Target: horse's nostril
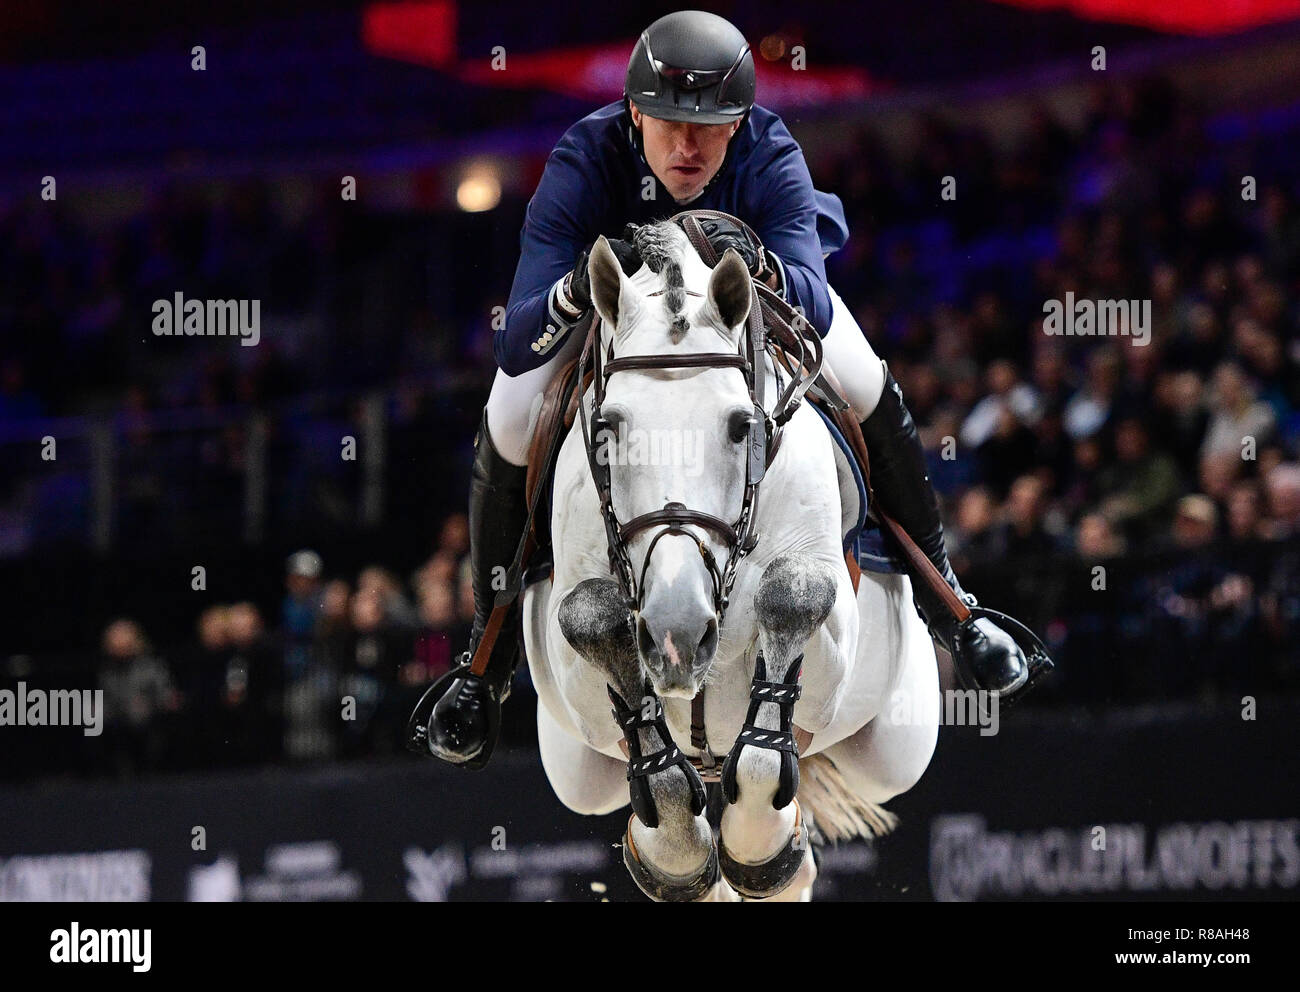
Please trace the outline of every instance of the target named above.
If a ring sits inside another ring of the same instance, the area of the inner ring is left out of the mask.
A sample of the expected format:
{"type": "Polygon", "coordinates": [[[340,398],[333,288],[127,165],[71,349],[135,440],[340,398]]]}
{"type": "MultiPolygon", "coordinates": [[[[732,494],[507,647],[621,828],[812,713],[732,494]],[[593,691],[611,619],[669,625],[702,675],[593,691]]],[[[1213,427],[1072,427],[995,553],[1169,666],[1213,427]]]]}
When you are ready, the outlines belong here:
{"type": "Polygon", "coordinates": [[[640,655],[644,658],[650,656],[655,647],[653,638],[644,619],[639,617],[636,627],[637,644],[640,655]]]}
{"type": "Polygon", "coordinates": [[[695,660],[697,664],[701,663],[711,658],[716,649],[718,640],[718,625],[715,618],[711,618],[706,625],[705,631],[699,642],[695,655],[695,660]]]}

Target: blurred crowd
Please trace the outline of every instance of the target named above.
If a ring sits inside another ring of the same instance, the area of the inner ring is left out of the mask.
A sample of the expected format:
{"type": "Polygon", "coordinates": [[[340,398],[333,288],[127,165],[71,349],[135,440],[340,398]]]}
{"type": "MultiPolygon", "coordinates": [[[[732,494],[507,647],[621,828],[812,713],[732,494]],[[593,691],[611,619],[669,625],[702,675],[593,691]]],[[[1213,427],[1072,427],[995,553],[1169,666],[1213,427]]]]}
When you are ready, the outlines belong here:
{"type": "Polygon", "coordinates": [[[431,311],[429,290],[406,271],[386,275],[401,291],[391,314],[364,310],[362,285],[399,256],[429,251],[430,228],[413,219],[408,226],[385,224],[364,210],[341,209],[334,185],[321,182],[312,187],[307,204],[291,211],[276,199],[274,182],[250,178],[219,187],[177,183],[139,203],[108,191],[101,196],[107,216],[90,219],[61,201],[37,204],[0,200],[0,389],[0,416],[8,422],[93,411],[217,410],[232,407],[262,410],[314,389],[354,387],[468,370],[483,375],[480,361],[491,343],[453,332],[454,311],[431,311]],[[229,339],[155,337],[151,330],[154,300],[171,300],[178,291],[188,299],[257,299],[264,330],[256,348],[231,348],[229,339]],[[371,316],[364,335],[355,333],[361,315],[371,316]]]}
{"type": "Polygon", "coordinates": [[[463,513],[445,518],[437,551],[405,581],[381,565],[368,566],[353,578],[333,574],[317,551],[303,549],[286,562],[284,596],[278,615],[267,616],[251,601],[212,605],[201,611],[191,640],[162,651],[151,643],[143,619],[117,617],[103,630],[96,679],[104,694],[104,739],[86,750],[86,770],[125,777],[150,771],[221,768],[285,761],[296,763],[391,753],[401,747],[406,719],[424,689],[451,666],[454,657],[467,643],[474,609],[467,562],[468,530],[463,513]]]}
{"type": "Polygon", "coordinates": [[[1019,613],[1054,633],[1073,675],[1056,681],[1074,698],[1168,697],[1243,685],[1258,691],[1297,684],[1296,638],[1300,633],[1300,297],[1300,166],[1283,150],[1300,128],[1297,113],[1277,114],[1269,127],[1249,117],[1207,118],[1158,79],[1131,86],[1096,88],[1083,124],[1072,132],[1040,110],[1014,150],[1000,150],[981,132],[927,120],[915,157],[891,158],[869,131],[834,166],[829,186],[844,195],[853,237],[828,263],[830,275],[899,381],[924,437],[933,477],[947,504],[948,539],[955,566],[990,605],[1019,613]],[[1045,301],[1066,303],[1072,298],[1150,302],[1150,327],[1119,326],[1114,336],[1051,335],[1044,329],[1045,301]],[[957,176],[956,199],[939,201],[942,177],[957,176]],[[1102,562],[1112,583],[1094,589],[1092,568],[1102,562]]]}
{"type": "MultiPolygon", "coordinates": [[[[1039,108],[1010,150],[979,129],[925,118],[913,151],[896,152],[868,128],[811,166],[818,186],[843,198],[852,237],[828,262],[828,275],[899,382],[923,434],[956,568],[988,605],[1019,614],[1049,639],[1065,671],[1041,697],[1097,701],[1295,687],[1300,616],[1300,166],[1300,108],[1211,118],[1160,80],[1097,88],[1082,119],[1066,122],[1039,108]],[[1079,298],[1150,301],[1151,322],[1143,337],[1054,336],[1043,330],[1044,302],[1079,298]],[[941,196],[947,176],[955,177],[955,200],[941,196]]],[[[87,232],[60,211],[0,210],[0,339],[23,341],[0,360],[0,416],[5,422],[100,409],[146,412],[197,407],[257,410],[310,388],[430,382],[452,370],[472,382],[472,400],[408,418],[420,437],[459,415],[456,443],[467,450],[490,367],[490,310],[506,293],[524,201],[508,194],[492,215],[423,214],[414,229],[346,221],[324,200],[290,222],[265,185],[251,180],[214,198],[176,189],[107,231],[87,232]],[[195,362],[130,330],[151,299],[180,290],[194,297],[266,296],[285,331],[255,349],[223,348],[195,362]],[[386,301],[363,335],[351,334],[358,298],[386,301]]],[[[280,616],[243,602],[205,609],[188,648],[161,655],[147,648],[147,615],[105,629],[103,681],[124,731],[123,762],[168,763],[183,753],[146,729],[172,722],[191,738],[184,761],[306,759],[395,748],[407,704],[465,642],[472,606],[464,573],[463,493],[417,447],[399,448],[390,468],[389,525],[449,516],[432,558],[404,582],[380,564],[351,576],[333,575],[315,553],[294,556],[280,616]],[[355,700],[356,720],[336,719],[340,696],[355,700]]],[[[0,523],[23,483],[0,481],[0,523]]],[[[283,450],[283,459],[312,458],[307,442],[283,450]]],[[[237,481],[238,445],[232,443],[228,466],[237,481]]]]}

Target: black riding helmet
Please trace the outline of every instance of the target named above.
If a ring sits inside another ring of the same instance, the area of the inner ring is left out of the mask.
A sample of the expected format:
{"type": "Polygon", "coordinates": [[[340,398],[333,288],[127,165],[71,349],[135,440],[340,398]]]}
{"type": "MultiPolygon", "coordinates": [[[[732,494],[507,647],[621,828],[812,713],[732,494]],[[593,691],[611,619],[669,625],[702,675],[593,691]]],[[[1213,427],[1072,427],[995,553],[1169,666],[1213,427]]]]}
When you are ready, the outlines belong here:
{"type": "Polygon", "coordinates": [[[625,97],[645,115],[666,120],[718,124],[743,119],[753,104],[755,95],[755,65],[749,46],[740,31],[725,19],[709,12],[691,10],[672,13],[655,21],[641,35],[629,61],[625,84],[625,97]]]}

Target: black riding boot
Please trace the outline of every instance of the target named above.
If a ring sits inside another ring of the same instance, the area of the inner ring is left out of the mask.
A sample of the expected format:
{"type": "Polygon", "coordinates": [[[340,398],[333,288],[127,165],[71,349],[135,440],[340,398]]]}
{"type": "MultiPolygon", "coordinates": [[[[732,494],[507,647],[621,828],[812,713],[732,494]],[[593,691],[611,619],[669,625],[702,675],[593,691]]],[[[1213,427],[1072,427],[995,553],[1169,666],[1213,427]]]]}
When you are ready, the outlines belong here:
{"type": "Polygon", "coordinates": [[[469,673],[469,664],[484,633],[497,591],[492,582],[505,575],[512,563],[527,520],[526,468],[513,465],[500,456],[491,440],[485,411],[480,432],[476,439],[469,500],[470,555],[475,612],[470,645],[456,667],[428,691],[411,718],[407,734],[415,750],[423,743],[426,752],[458,765],[480,769],[490,757],[499,733],[500,710],[519,660],[517,630],[518,602],[513,603],[494,645],[483,677],[469,673]]]}
{"type": "MultiPolygon", "coordinates": [[[[938,499],[930,483],[924,453],[914,422],[903,401],[901,389],[887,369],[885,387],[875,411],[860,425],[870,459],[870,479],[874,497],[881,509],[900,524],[967,606],[977,606],[975,597],[963,590],[949,563],[945,548],[938,499]]],[[[1015,692],[1025,684],[1031,672],[1023,652],[1012,638],[989,621],[969,619],[960,624],[940,597],[920,575],[911,574],[914,602],[933,635],[952,656],[959,676],[966,687],[986,690],[1000,696],[1015,692]]]]}

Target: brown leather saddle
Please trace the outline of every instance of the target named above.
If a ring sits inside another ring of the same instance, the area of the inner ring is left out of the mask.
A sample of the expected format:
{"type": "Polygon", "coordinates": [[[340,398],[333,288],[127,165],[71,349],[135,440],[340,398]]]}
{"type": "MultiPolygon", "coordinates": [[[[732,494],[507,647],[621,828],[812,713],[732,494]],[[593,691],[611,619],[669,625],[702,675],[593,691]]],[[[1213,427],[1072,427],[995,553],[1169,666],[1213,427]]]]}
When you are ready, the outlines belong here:
{"type": "MultiPolygon", "coordinates": [[[[539,415],[529,449],[526,479],[526,498],[528,507],[537,509],[531,515],[530,526],[535,555],[538,551],[550,551],[550,487],[562,442],[575,421],[580,399],[591,379],[590,374],[582,384],[577,383],[579,359],[576,357],[565,364],[544,390],[539,415]]],[[[594,315],[587,318],[587,334],[594,334],[600,331],[594,315]]]]}

